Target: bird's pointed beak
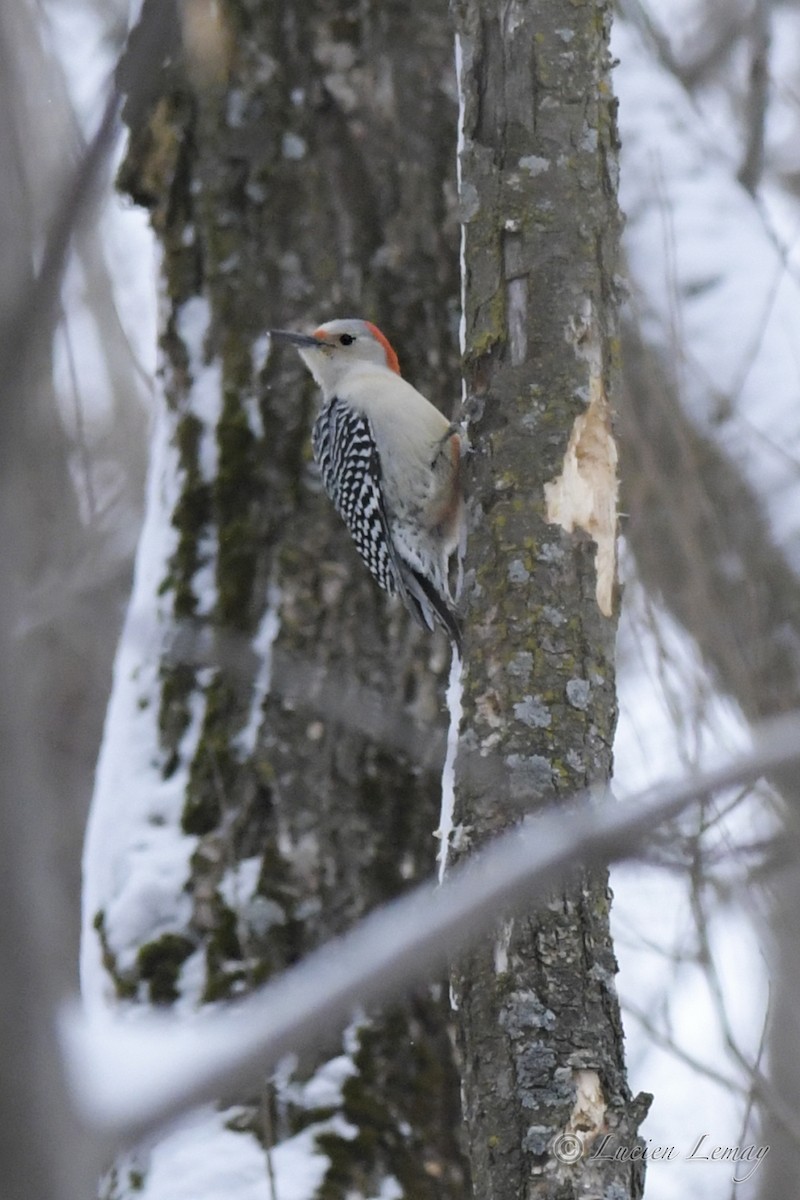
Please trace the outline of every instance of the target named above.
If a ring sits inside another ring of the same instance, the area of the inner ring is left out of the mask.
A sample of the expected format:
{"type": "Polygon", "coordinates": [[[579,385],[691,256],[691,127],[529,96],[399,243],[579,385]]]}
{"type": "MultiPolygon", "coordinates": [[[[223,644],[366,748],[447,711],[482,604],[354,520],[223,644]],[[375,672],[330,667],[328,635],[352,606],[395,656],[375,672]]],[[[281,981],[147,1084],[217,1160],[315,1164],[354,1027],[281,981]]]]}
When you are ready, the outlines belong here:
{"type": "Polygon", "coordinates": [[[307,348],[314,347],[319,348],[327,344],[320,339],[313,336],[285,330],[269,330],[269,336],[287,341],[300,348],[307,348]]]}

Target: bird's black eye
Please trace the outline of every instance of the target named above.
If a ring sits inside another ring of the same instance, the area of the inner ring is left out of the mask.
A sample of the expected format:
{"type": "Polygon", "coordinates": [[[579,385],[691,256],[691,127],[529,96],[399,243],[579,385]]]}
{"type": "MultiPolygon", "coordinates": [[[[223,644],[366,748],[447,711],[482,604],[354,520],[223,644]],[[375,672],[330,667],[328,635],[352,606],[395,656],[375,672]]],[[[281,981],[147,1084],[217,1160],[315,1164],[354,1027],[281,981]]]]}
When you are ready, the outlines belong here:
{"type": "Polygon", "coordinates": [[[339,336],[339,340],[340,344],[344,346],[349,346],[355,342],[356,338],[349,334],[345,333],[339,336]]]}

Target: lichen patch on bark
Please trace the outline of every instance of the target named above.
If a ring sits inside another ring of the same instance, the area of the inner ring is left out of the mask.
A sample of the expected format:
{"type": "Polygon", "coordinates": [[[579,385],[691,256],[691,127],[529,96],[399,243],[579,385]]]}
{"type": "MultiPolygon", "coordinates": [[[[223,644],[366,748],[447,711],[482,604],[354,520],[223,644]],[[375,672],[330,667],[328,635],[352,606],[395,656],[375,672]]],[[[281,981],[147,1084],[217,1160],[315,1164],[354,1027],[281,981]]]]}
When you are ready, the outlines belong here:
{"type": "Polygon", "coordinates": [[[573,327],[568,335],[575,342],[578,352],[587,362],[589,369],[589,401],[587,409],[574,420],[560,475],[544,485],[547,522],[559,525],[568,533],[581,528],[596,543],[596,599],[601,612],[608,617],[612,615],[616,565],[616,534],[618,487],[617,468],[618,454],[611,427],[611,412],[604,380],[601,334],[589,307],[579,328],[573,327]]]}

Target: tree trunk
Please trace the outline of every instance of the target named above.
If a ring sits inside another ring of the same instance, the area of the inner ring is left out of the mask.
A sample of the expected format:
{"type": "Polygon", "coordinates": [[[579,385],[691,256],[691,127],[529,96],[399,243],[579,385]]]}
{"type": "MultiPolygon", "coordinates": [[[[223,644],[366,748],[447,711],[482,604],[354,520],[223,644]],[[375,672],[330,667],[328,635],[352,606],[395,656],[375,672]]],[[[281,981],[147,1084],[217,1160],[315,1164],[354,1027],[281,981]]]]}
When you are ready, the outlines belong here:
{"type": "MultiPolygon", "coordinates": [[[[453,143],[456,115],[451,32],[441,6],[367,3],[353,10],[289,1],[277,4],[228,3],[223,24],[190,30],[205,48],[182,71],[166,66],[146,124],[135,130],[121,177],[123,188],[148,207],[163,250],[163,371],[166,411],[158,429],[145,538],[126,638],[131,653],[121,656],[88,846],[85,974],[91,988],[99,960],[118,997],[140,1003],[222,1001],[265,979],[433,870],[443,739],[442,679],[448,648],[410,625],[404,611],[377,590],[309,466],[309,434],[319,397],[292,350],[266,355],[265,330],[359,314],[380,323],[399,351],[403,373],[447,412],[457,396],[457,231],[453,143]],[[147,879],[149,837],[176,839],[185,867],[139,920],[136,878],[147,879]],[[143,758],[124,832],[118,830],[119,793],[132,769],[127,744],[153,747],[143,758]],[[149,610],[161,610],[148,651],[149,610]],[[151,549],[172,539],[160,566],[151,549]],[[271,661],[269,686],[259,659],[271,661]]],[[[298,1085],[320,1065],[305,1063],[261,1096],[240,1097],[219,1123],[267,1146],[310,1128],[327,1163],[317,1196],[394,1194],[392,1179],[414,1200],[465,1195],[457,1079],[442,988],[430,988],[384,1016],[359,1019],[351,1037],[353,1072],[323,1111],[301,1101],[298,1085]]],[[[113,1195],[156,1194],[145,1163],[116,1169],[113,1195]]]]}
{"type": "MultiPolygon", "coordinates": [[[[615,273],[619,225],[616,195],[617,139],[607,51],[610,5],[562,2],[498,5],[488,0],[456,0],[462,98],[460,153],[467,401],[474,464],[469,485],[470,538],[466,582],[467,606],[463,725],[457,767],[456,844],[461,854],[524,816],[609,777],[616,710],[614,680],[614,563],[616,524],[616,458],[609,396],[616,331],[615,273]]],[[[611,1194],[641,1196],[643,1166],[612,1156],[617,1147],[634,1150],[645,1101],[633,1102],[626,1082],[609,921],[610,895],[605,874],[580,877],[542,909],[502,921],[493,937],[460,960],[452,974],[475,1195],[483,1199],[611,1194]]]]}

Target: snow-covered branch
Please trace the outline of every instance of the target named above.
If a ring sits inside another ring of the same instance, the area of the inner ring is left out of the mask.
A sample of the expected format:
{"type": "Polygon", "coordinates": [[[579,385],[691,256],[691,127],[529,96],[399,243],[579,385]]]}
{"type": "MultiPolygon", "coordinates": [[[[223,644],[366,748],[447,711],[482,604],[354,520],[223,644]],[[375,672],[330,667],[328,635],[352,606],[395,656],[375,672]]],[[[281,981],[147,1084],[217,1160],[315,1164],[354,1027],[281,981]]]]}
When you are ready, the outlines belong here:
{"type": "Polygon", "coordinates": [[[130,1145],[196,1106],[258,1082],[286,1053],[303,1051],[334,1039],[357,1007],[389,1002],[415,984],[427,979],[452,956],[491,925],[506,907],[534,901],[562,882],[578,866],[593,866],[634,856],[660,823],[675,817],[697,799],[800,761],[800,713],[765,726],[752,748],[710,769],[615,803],[611,794],[581,796],[569,810],[534,818],[500,838],[467,866],[454,871],[443,888],[429,883],[367,917],[348,934],[316,952],[255,995],[231,1007],[187,1021],[146,1017],[131,1021],[103,1014],[87,1022],[74,1013],[68,1025],[68,1047],[75,1090],[88,1121],[117,1148],[130,1145]]]}

